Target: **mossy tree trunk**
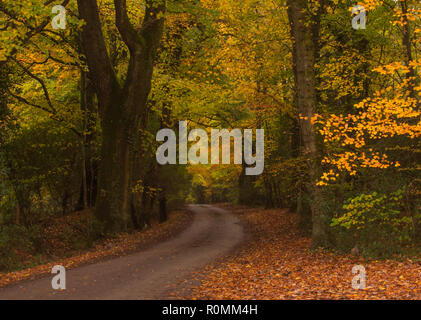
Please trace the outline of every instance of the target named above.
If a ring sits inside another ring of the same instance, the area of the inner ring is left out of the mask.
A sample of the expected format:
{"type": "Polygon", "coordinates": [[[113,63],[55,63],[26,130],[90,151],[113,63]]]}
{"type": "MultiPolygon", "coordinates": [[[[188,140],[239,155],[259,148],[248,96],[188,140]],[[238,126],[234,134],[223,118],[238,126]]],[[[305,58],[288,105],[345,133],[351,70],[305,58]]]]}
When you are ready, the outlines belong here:
{"type": "Polygon", "coordinates": [[[99,233],[106,233],[125,231],[130,226],[130,185],[131,169],[130,160],[131,146],[136,135],[140,121],[145,116],[146,104],[150,90],[154,63],[153,62],[162,34],[164,22],[163,14],[167,5],[164,0],[147,0],[145,13],[141,28],[135,28],[128,19],[126,0],[114,0],[116,25],[120,34],[130,53],[130,58],[125,81],[121,85],[117,79],[107,49],[101,27],[97,0],[78,0],[79,14],[86,24],[82,33],[83,50],[86,56],[89,69],[89,75],[97,93],[102,133],[101,157],[98,175],[98,196],[96,206],[96,219],[99,223],[99,233]]]}

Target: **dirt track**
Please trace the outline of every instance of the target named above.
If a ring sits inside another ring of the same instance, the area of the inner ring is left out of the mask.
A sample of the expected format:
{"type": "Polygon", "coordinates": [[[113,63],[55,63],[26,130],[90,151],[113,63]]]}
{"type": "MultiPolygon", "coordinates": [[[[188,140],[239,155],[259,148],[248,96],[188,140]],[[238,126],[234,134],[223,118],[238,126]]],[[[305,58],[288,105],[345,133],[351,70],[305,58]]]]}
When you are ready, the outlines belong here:
{"type": "MultiPolygon", "coordinates": [[[[176,237],[144,251],[99,263],[84,266],[67,271],[66,283],[67,289],[63,291],[56,291],[52,289],[51,284],[52,275],[45,278],[20,283],[10,287],[0,289],[0,299],[160,299],[172,299],[170,292],[184,280],[191,278],[191,274],[233,250],[243,239],[243,230],[237,218],[228,211],[205,205],[195,205],[188,208],[195,213],[192,225],[176,237]]],[[[189,285],[184,283],[182,289],[187,290],[189,285]]]]}

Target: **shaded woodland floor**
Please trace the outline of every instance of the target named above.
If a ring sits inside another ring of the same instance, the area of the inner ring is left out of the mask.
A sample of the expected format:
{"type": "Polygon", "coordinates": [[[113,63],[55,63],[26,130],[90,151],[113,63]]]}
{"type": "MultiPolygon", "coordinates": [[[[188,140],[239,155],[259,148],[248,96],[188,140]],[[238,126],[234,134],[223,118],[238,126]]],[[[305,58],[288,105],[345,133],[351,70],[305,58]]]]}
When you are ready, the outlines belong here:
{"type": "MultiPolygon", "coordinates": [[[[181,232],[173,237],[137,251],[126,255],[128,246],[133,248],[131,239],[127,237],[121,237],[115,244],[115,252],[119,257],[70,269],[66,273],[66,290],[54,290],[51,285],[51,275],[32,281],[26,281],[13,286],[0,289],[0,299],[61,300],[129,300],[172,299],[173,287],[178,288],[178,283],[182,282],[195,272],[202,270],[208,265],[234,251],[243,241],[243,229],[238,217],[225,210],[207,205],[193,205],[188,207],[189,211],[193,212],[192,223],[181,232]]],[[[183,289],[190,290],[193,283],[188,286],[183,286],[183,289]]],[[[103,254],[100,250],[91,254],[103,254]]],[[[147,238],[153,238],[150,233],[147,238]]],[[[137,234],[136,240],[141,237],[137,234]]]]}
{"type": "Polygon", "coordinates": [[[210,266],[204,274],[197,277],[202,279],[202,285],[193,289],[192,299],[378,299],[421,299],[421,262],[407,259],[403,261],[391,260],[365,260],[364,258],[330,252],[322,250],[314,251],[310,250],[310,238],[303,237],[298,228],[298,215],[282,210],[249,209],[236,207],[232,210],[241,217],[251,233],[252,239],[239,253],[221,263],[210,266]],[[356,265],[364,265],[367,274],[366,289],[358,290],[352,288],[352,268],[356,265]]]}
{"type": "Polygon", "coordinates": [[[66,244],[63,240],[63,236],[70,237],[75,236],[74,229],[81,229],[85,226],[86,218],[81,218],[84,214],[80,212],[61,218],[55,220],[43,231],[45,234],[44,238],[49,248],[53,249],[54,255],[48,253],[44,254],[42,260],[45,262],[37,262],[28,252],[19,251],[22,260],[28,261],[36,265],[28,267],[18,271],[8,272],[0,272],[0,287],[10,285],[24,280],[35,279],[46,275],[51,274],[51,270],[54,265],[62,265],[67,269],[71,269],[82,265],[89,264],[115,257],[123,256],[149,247],[168,239],[178,234],[191,224],[192,214],[186,210],[180,210],[171,213],[167,222],[160,224],[154,222],[149,229],[130,233],[123,233],[111,238],[103,239],[96,242],[89,248],[77,250],[69,250],[66,244]]]}
{"type": "MultiPolygon", "coordinates": [[[[267,299],[421,299],[421,258],[416,258],[401,260],[369,260],[349,254],[341,254],[324,250],[310,250],[311,239],[302,235],[298,227],[298,215],[284,210],[275,209],[271,210],[225,205],[220,206],[234,213],[243,223],[249,239],[228,257],[217,260],[201,271],[193,273],[194,283],[190,277],[178,282],[187,284],[179,286],[183,292],[177,287],[169,292],[172,297],[187,299],[230,299],[234,300],[267,299]],[[367,274],[367,287],[363,290],[352,289],[352,268],[357,265],[365,266],[367,274]],[[199,285],[191,289],[191,283],[199,285]]],[[[155,244],[171,237],[185,229],[192,220],[192,215],[184,211],[172,213],[169,221],[160,225],[155,225],[148,230],[129,234],[122,234],[115,238],[96,243],[91,249],[77,253],[67,258],[58,258],[53,262],[15,272],[0,273],[0,287],[9,285],[24,280],[42,277],[50,273],[53,265],[60,264],[70,269],[81,265],[88,264],[114,257],[121,256],[155,244]]],[[[56,232],[51,231],[49,238],[54,240],[56,232]]]]}

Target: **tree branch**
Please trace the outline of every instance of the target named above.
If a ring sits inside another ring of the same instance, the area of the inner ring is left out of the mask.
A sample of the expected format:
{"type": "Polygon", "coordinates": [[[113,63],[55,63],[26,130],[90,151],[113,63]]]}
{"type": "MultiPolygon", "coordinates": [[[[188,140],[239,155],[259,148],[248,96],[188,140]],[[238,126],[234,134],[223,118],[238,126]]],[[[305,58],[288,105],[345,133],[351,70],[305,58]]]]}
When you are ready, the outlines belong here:
{"type": "Polygon", "coordinates": [[[14,98],[19,101],[29,106],[42,110],[46,112],[50,115],[54,115],[54,111],[37,104],[30,102],[26,99],[14,93],[8,88],[7,87],[7,92],[14,98]]]}
{"type": "Polygon", "coordinates": [[[157,41],[161,36],[162,29],[163,27],[164,15],[166,8],[166,0],[146,0],[146,8],[144,18],[141,29],[141,37],[146,40],[146,44],[147,48],[151,44],[159,42],[157,41]]]}
{"type": "Polygon", "coordinates": [[[137,33],[136,31],[130,22],[127,13],[127,9],[126,0],[114,0],[116,15],[115,14],[116,25],[123,40],[126,44],[131,52],[135,50],[138,39],[137,33]]]}
{"type": "MultiPolygon", "coordinates": [[[[39,33],[43,31],[48,24],[49,24],[51,20],[49,16],[37,26],[34,27],[26,25],[31,30],[25,34],[22,40],[22,44],[24,44],[31,40],[32,37],[39,33]]],[[[0,67],[3,65],[7,63],[10,58],[11,57],[17,53],[17,49],[13,49],[5,61],[0,61],[0,67]]],[[[7,10],[7,8],[5,7],[3,2],[0,2],[0,9],[2,12],[6,12],[3,10],[7,10]]],[[[64,0],[61,5],[65,7],[70,1],[71,0],[64,0]]],[[[50,1],[48,1],[44,4],[48,5],[50,1]]]]}
{"type": "MultiPolygon", "coordinates": [[[[21,102],[27,105],[41,110],[47,113],[50,118],[60,123],[61,123],[65,122],[63,118],[58,117],[56,113],[40,105],[30,102],[26,99],[14,93],[8,88],[7,87],[7,92],[14,98],[20,102],[21,102]]],[[[78,137],[82,137],[82,133],[77,130],[73,127],[64,126],[68,129],[75,133],[78,137]]]]}
{"type": "Polygon", "coordinates": [[[12,58],[21,69],[32,78],[38,82],[39,82],[43,90],[44,95],[49,106],[51,110],[53,110],[54,113],[56,113],[56,110],[53,105],[50,98],[47,87],[46,86],[44,81],[40,78],[34,74],[27,68],[24,65],[14,58],[12,58]]]}
{"type": "Polygon", "coordinates": [[[100,105],[104,106],[106,105],[105,101],[109,96],[118,86],[115,76],[108,54],[100,22],[98,6],[96,0],[77,0],[80,17],[84,20],[86,24],[83,29],[82,34],[82,44],[87,61],[93,80],[100,104],[100,105]]]}

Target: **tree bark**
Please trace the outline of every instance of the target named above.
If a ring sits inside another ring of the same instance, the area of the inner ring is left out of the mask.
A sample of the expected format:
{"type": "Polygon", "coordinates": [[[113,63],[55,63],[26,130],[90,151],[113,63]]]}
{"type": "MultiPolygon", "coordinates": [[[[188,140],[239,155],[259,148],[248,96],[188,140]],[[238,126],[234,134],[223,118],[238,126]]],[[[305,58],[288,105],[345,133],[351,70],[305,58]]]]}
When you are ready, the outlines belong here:
{"type": "Polygon", "coordinates": [[[416,71],[414,67],[409,64],[413,62],[413,58],[411,42],[410,25],[408,17],[408,1],[404,0],[399,2],[401,7],[403,22],[404,23],[403,28],[403,32],[402,43],[404,48],[405,54],[405,63],[409,69],[409,73],[407,73],[407,78],[409,81],[409,93],[412,98],[418,97],[415,91],[416,71]]]}
{"type": "Polygon", "coordinates": [[[293,41],[293,64],[295,79],[296,100],[298,112],[300,118],[299,122],[301,139],[301,153],[308,161],[308,170],[310,180],[308,184],[308,189],[311,199],[312,225],[312,243],[313,247],[323,246],[327,245],[328,239],[328,231],[326,218],[321,208],[322,196],[320,191],[316,184],[319,173],[319,166],[317,160],[317,156],[316,137],[313,126],[312,121],[316,108],[315,66],[316,55],[318,50],[315,45],[318,41],[318,28],[313,25],[318,23],[318,17],[307,11],[310,4],[307,0],[288,0],[288,13],[293,41]]]}
{"type": "Polygon", "coordinates": [[[164,20],[163,16],[166,6],[165,0],[147,0],[145,14],[142,26],[139,31],[134,28],[128,18],[125,0],[114,0],[116,25],[121,36],[129,50],[130,56],[126,78],[123,85],[118,84],[107,50],[103,34],[96,0],[78,0],[79,14],[86,23],[82,33],[82,41],[90,72],[89,73],[97,94],[102,132],[102,143],[98,177],[98,195],[95,213],[100,233],[111,233],[127,230],[130,223],[130,182],[131,170],[130,161],[131,143],[135,136],[140,119],[145,113],[147,99],[151,88],[151,82],[153,70],[153,60],[162,35],[164,20]]]}

